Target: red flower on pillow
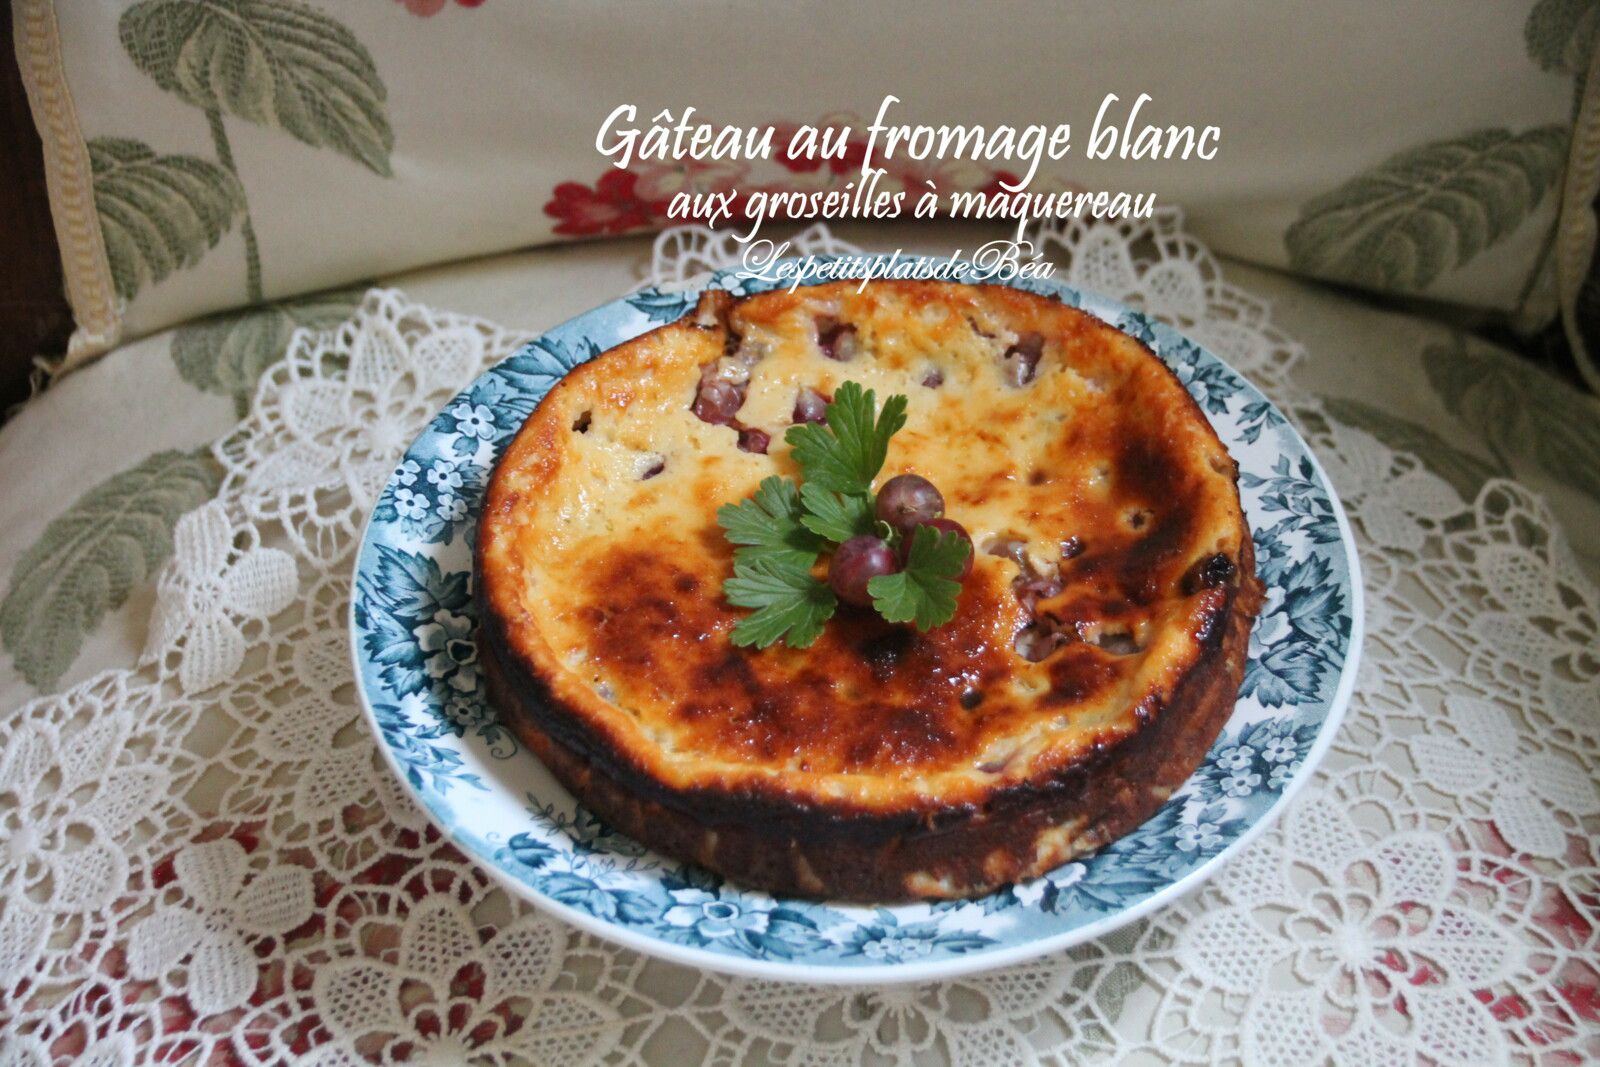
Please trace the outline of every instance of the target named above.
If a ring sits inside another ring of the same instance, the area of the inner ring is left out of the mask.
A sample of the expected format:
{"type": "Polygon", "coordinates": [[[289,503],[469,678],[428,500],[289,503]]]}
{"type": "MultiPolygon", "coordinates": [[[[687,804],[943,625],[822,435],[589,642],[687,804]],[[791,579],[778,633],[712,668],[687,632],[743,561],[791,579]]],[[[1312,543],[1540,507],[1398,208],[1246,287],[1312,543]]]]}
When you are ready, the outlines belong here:
{"type": "Polygon", "coordinates": [[[790,155],[789,143],[800,128],[798,124],[778,124],[774,126],[775,133],[773,158],[777,163],[793,173],[811,174],[825,167],[833,175],[854,175],[860,172],[866,156],[865,136],[863,132],[865,124],[858,116],[847,112],[837,112],[825,116],[812,125],[820,131],[835,131],[829,135],[837,138],[837,131],[848,130],[847,147],[841,156],[822,159],[814,155],[790,155]]]}
{"type": "Polygon", "coordinates": [[[1008,171],[1000,170],[993,173],[989,182],[977,191],[987,196],[1010,195],[1013,190],[1003,188],[1001,182],[1014,186],[1020,182],[1020,176],[1008,171]]]}
{"type": "Polygon", "coordinates": [[[632,230],[661,224],[666,221],[667,201],[642,199],[637,189],[638,175],[632,172],[612,169],[600,178],[593,188],[578,182],[563,182],[555,187],[552,200],[543,206],[545,214],[561,221],[554,227],[554,233],[571,236],[615,235],[632,230]]]}
{"type": "MultiPolygon", "coordinates": [[[[411,14],[422,17],[430,17],[440,12],[446,5],[447,0],[399,0],[411,14]]],[[[485,0],[453,0],[458,6],[473,8],[481,5],[485,0]]]]}
{"type": "Polygon", "coordinates": [[[678,162],[637,163],[639,178],[636,191],[650,201],[659,201],[669,204],[677,193],[686,193],[691,195],[731,189],[740,184],[750,171],[744,163],[728,161],[700,161],[691,159],[678,162]]]}

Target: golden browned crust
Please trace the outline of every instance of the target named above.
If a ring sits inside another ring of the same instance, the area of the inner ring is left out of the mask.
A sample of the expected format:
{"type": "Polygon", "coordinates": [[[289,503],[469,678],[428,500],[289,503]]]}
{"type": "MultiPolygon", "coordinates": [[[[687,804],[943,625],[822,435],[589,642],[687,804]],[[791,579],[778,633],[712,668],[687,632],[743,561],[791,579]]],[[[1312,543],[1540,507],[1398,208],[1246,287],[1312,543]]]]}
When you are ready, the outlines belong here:
{"type": "Polygon", "coordinates": [[[1038,876],[1120,837],[1150,817],[1195,770],[1229,717],[1242,677],[1251,625],[1260,600],[1259,583],[1252,577],[1226,613],[1214,654],[1184,679],[1174,697],[1151,715],[1154,725],[1107,752],[1072,767],[1052,781],[994,796],[988,808],[962,807],[935,817],[896,819],[752,804],[759,798],[673,796],[604,760],[581,755],[545,731],[552,713],[536,680],[507,674],[491,641],[482,654],[486,682],[503,719],[569,790],[610,825],[665,854],[703,865],[742,885],[779,894],[868,902],[971,897],[1038,876]]]}
{"type": "Polygon", "coordinates": [[[666,853],[701,863],[735,880],[779,892],[867,900],[970,896],[1040,873],[1118,836],[1147,818],[1197,765],[1231,711],[1260,594],[1230,458],[1181,384],[1137,342],[1074,309],[1017,290],[927,283],[878,283],[705,301],[695,315],[619,347],[573,372],[541,404],[496,469],[478,539],[481,646],[489,692],[504,720],[579,798],[618,828],[666,853]],[[1023,560],[980,555],[952,623],[923,635],[862,612],[841,611],[810,651],[735,649],[727,634],[741,614],[720,599],[732,555],[713,519],[717,505],[744,496],[764,474],[792,474],[777,414],[799,381],[829,392],[841,380],[867,378],[881,390],[913,392],[912,423],[896,439],[885,474],[911,468],[933,477],[981,546],[1004,532],[1029,544],[1023,560]],[[755,342],[761,345],[739,422],[771,433],[772,456],[736,452],[731,428],[685,418],[704,368],[755,342]],[[809,324],[826,316],[860,324],[862,355],[852,364],[822,359],[809,324]],[[995,378],[1019,335],[1046,338],[1036,381],[995,378]],[[1038,618],[1069,636],[1036,663],[1017,653],[1014,638],[1038,618]],[[1017,582],[1041,568],[1060,580],[1033,603],[1017,596],[1017,582]],[[922,378],[937,355],[940,384],[917,391],[893,386],[922,378]],[[1062,542],[1059,557],[1042,561],[1041,540],[1062,542]],[[1132,652],[1095,638],[1121,634],[1132,652]]]}

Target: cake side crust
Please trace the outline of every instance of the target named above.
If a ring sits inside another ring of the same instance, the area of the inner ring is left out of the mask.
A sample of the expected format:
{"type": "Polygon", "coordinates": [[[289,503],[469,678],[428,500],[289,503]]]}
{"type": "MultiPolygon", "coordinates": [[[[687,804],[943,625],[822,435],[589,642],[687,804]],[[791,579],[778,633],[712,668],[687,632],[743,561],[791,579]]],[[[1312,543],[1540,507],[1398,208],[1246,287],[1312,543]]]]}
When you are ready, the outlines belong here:
{"type": "Polygon", "coordinates": [[[580,753],[545,729],[562,714],[547,703],[548,687],[507,663],[495,640],[486,641],[480,653],[487,690],[503,721],[577,799],[614,828],[670,856],[689,859],[741,885],[786,895],[862,902],[969,898],[1038,876],[1121,837],[1153,815],[1198,766],[1232,712],[1245,666],[1250,630],[1262,599],[1262,586],[1254,575],[1253,550],[1247,546],[1240,561],[1246,577],[1220,611],[1203,660],[1187,673],[1169,700],[1145,714],[1147,726],[1106,752],[1049,779],[995,795],[987,806],[887,817],[875,812],[822,811],[811,805],[785,805],[781,798],[730,794],[671,795],[608,762],[580,753]]]}

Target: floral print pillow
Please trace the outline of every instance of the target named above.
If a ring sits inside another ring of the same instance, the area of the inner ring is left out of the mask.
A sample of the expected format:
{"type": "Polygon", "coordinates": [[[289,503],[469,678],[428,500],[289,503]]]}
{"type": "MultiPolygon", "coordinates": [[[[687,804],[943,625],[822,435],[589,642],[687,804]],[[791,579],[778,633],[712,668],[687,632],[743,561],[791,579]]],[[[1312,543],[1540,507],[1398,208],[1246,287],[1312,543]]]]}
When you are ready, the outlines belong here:
{"type": "MultiPolygon", "coordinates": [[[[1548,318],[1555,261],[1586,261],[1582,226],[1558,241],[1556,227],[1575,114],[1600,138],[1600,112],[1583,83],[1597,23],[1594,0],[1539,0],[1436,26],[1422,0],[1371,7],[1344,0],[1308,11],[1257,10],[1222,33],[1209,6],[1048,15],[1007,0],[980,21],[957,24],[933,9],[890,22],[863,7],[827,29],[852,49],[820,48],[805,11],[689,5],[607,12],[588,4],[413,0],[333,5],[324,0],[139,0],[125,7],[18,0],[19,53],[44,140],[69,289],[79,327],[69,358],[77,362],[123,340],[218,309],[269,302],[404,268],[545,242],[644,233],[665,226],[674,194],[736,191],[735,211],[756,191],[844,189],[858,179],[866,124],[887,92],[900,97],[894,121],[933,124],[1073,122],[1075,149],[1034,187],[1143,192],[1186,207],[1196,231],[1219,251],[1342,283],[1548,318]],[[640,119],[692,106],[710,124],[774,125],[777,154],[759,162],[640,162],[618,171],[595,148],[600,123],[619,102],[634,102],[640,119]],[[1152,94],[1146,121],[1217,124],[1223,132],[1216,160],[1152,164],[1085,160],[1092,107],[1109,91],[1152,94]],[[801,124],[853,128],[853,155],[825,162],[787,157],[781,147],[801,124]],[[1280,70],[1337,71],[1337,77],[1281,82],[1280,70]],[[1404,63],[1377,41],[1406,42],[1404,63]],[[1368,32],[1344,32],[1358,10],[1368,32]]],[[[884,189],[989,189],[1019,166],[886,158],[884,189]]]]}

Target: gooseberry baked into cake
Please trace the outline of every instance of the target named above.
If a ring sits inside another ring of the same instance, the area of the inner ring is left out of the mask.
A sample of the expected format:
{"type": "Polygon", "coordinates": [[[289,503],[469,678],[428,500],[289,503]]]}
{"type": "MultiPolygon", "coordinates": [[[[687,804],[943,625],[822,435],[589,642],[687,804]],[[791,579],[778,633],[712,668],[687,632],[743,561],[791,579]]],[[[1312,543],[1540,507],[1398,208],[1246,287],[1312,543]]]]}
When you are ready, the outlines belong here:
{"type": "Polygon", "coordinates": [[[671,857],[705,866],[740,884],[786,894],[865,901],[972,897],[1039,874],[1121,836],[1151,815],[1193,771],[1232,712],[1261,595],[1233,461],[1193,400],[1162,362],[1133,338],[1060,301],[1007,287],[914,281],[824,284],[739,298],[711,290],[688,315],[576,367],[538,405],[495,468],[478,531],[476,581],[484,678],[501,718],[579,800],[616,828],[671,857]],[[843,604],[807,647],[735,645],[732,631],[748,613],[723,596],[735,549],[718,525],[718,508],[752,495],[765,478],[798,476],[787,428],[818,419],[821,405],[848,382],[905,399],[905,426],[890,439],[881,477],[920,474],[942,490],[945,516],[964,527],[974,547],[951,619],[926,630],[843,604]]]}

